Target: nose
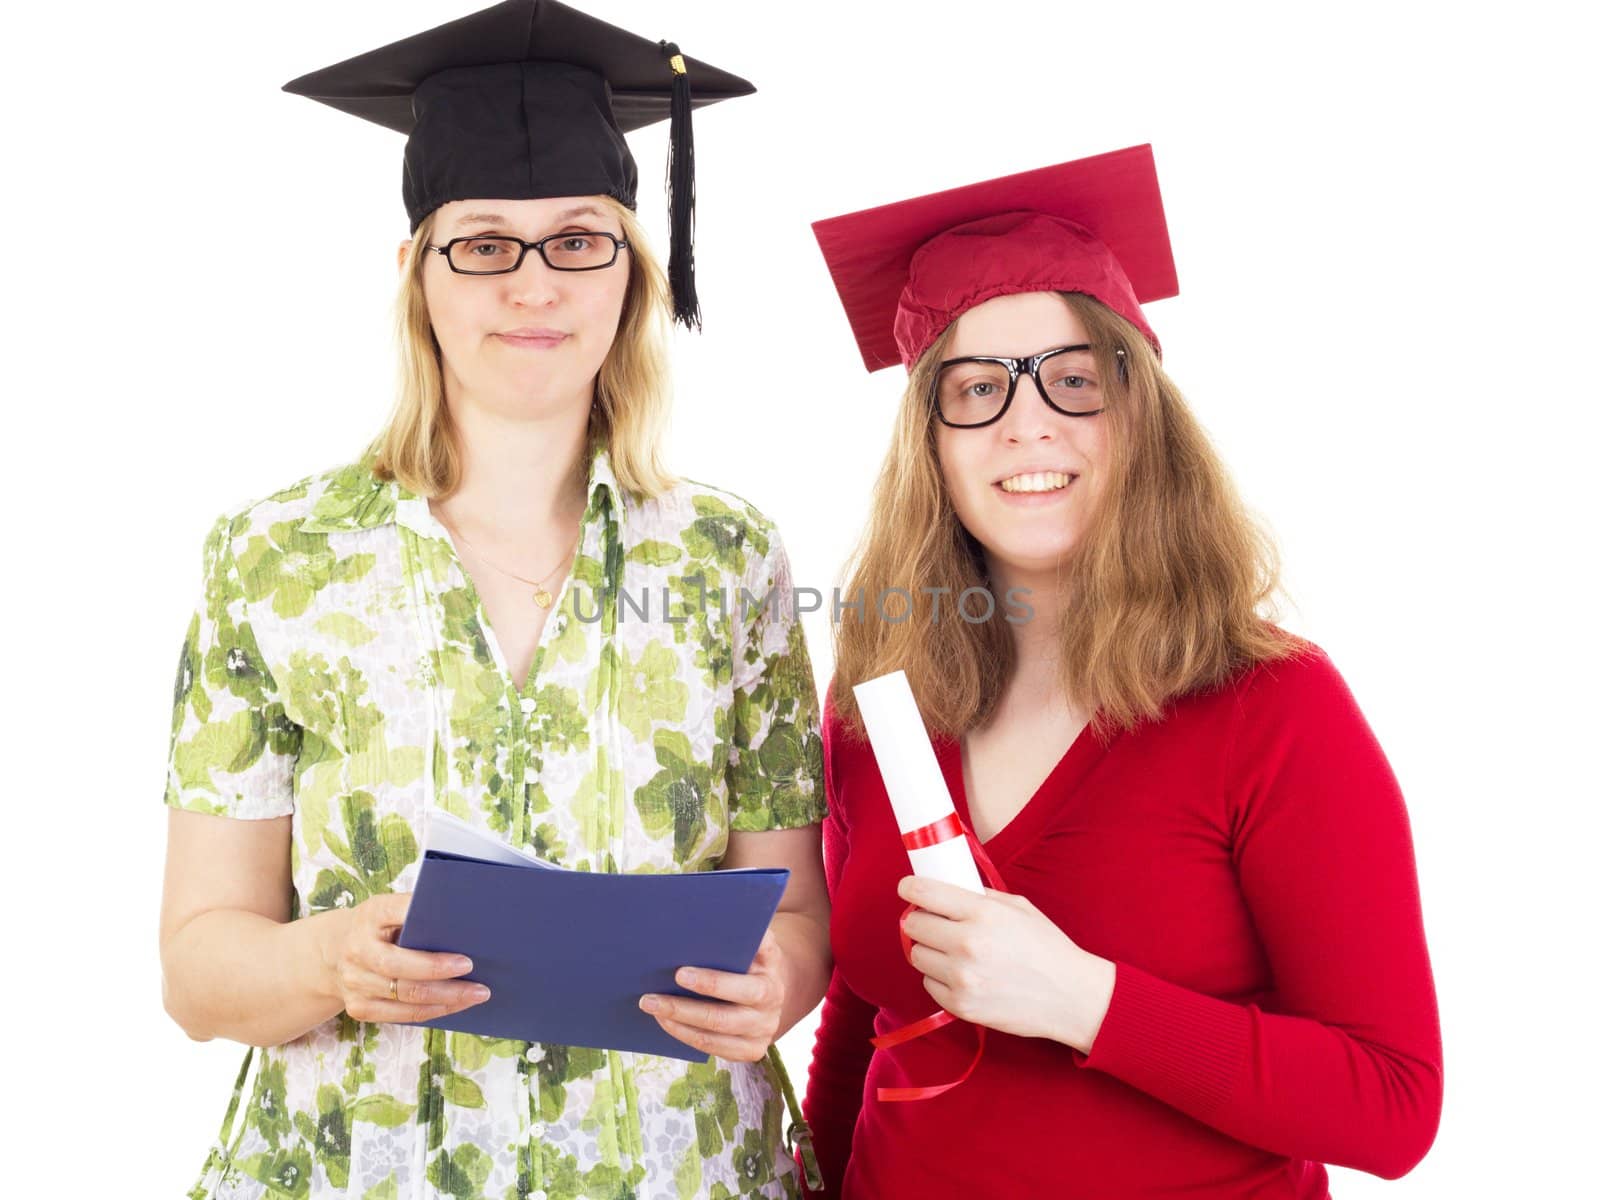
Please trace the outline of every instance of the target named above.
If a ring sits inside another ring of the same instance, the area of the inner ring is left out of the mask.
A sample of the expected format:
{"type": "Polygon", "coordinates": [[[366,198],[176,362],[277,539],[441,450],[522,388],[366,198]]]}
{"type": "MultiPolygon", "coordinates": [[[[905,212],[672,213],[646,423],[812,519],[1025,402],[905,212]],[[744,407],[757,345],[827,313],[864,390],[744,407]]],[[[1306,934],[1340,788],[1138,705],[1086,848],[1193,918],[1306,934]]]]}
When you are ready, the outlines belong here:
{"type": "Polygon", "coordinates": [[[1039,440],[1051,440],[1056,434],[1055,413],[1048,407],[1038,386],[1031,375],[1024,373],[1017,379],[1016,392],[1000,424],[1000,431],[1007,442],[1018,443],[1039,440]]]}
{"type": "Polygon", "coordinates": [[[517,270],[501,277],[508,302],[514,305],[532,307],[549,307],[559,296],[559,273],[548,266],[536,251],[529,250],[517,270]]]}

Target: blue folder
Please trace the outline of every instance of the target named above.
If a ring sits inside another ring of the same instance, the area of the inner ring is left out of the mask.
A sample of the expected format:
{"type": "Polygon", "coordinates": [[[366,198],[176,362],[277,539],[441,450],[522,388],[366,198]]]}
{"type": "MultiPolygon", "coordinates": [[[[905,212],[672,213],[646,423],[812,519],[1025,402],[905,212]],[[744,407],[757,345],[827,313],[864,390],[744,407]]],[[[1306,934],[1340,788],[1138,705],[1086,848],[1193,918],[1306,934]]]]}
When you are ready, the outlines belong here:
{"type": "Polygon", "coordinates": [[[462,978],[482,983],[492,991],[488,1002],[422,1024],[432,1027],[515,1040],[632,1051],[702,1062],[709,1056],[668,1035],[637,1003],[645,993],[693,995],[673,982],[678,967],[693,966],[747,973],[785,889],[789,871],[763,868],[672,874],[608,874],[562,869],[524,855],[436,812],[399,945],[409,948],[465,954],[475,969],[462,978]]]}

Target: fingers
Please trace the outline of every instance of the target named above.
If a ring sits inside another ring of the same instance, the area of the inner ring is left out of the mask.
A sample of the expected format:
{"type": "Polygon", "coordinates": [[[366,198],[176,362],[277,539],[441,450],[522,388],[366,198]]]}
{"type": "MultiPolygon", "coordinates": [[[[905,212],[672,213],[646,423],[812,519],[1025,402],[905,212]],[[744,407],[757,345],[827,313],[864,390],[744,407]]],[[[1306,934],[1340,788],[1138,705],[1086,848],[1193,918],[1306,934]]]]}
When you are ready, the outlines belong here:
{"type": "Polygon", "coordinates": [[[698,1027],[682,1023],[657,1013],[656,1019],[663,1030],[680,1041],[702,1051],[728,1061],[754,1062],[764,1058],[771,1043],[770,1039],[750,1038],[713,1033],[698,1027]]]}
{"type": "Polygon", "coordinates": [[[490,990],[483,984],[471,981],[431,981],[403,978],[370,976],[365,990],[375,998],[419,1007],[442,1007],[449,1011],[457,1011],[486,1001],[490,996],[490,990]]]}
{"type": "Polygon", "coordinates": [[[413,1024],[438,1018],[458,1010],[442,1005],[414,1005],[386,1000],[364,999],[352,1002],[346,1011],[352,1019],[369,1023],[400,1023],[413,1024]]]}
{"type": "Polygon", "coordinates": [[[463,955],[407,949],[380,941],[366,944],[355,956],[355,965],[381,977],[419,980],[450,979],[470,973],[473,968],[471,960],[463,955]]]}
{"type": "Polygon", "coordinates": [[[907,914],[901,919],[901,928],[914,942],[946,952],[952,952],[967,949],[971,934],[968,928],[961,923],[930,912],[918,910],[907,914]]]}
{"type": "Polygon", "coordinates": [[[640,1007],[656,1016],[659,1021],[671,1020],[678,1025],[696,1029],[708,1034],[734,1038],[747,1038],[762,1041],[765,1047],[776,1034],[780,1018],[779,1007],[752,1007],[666,995],[648,995],[641,998],[640,1007]]]}
{"type": "MultiPolygon", "coordinates": [[[[761,1057],[778,1033],[783,1003],[783,987],[775,975],[753,970],[751,974],[744,975],[699,968],[682,968],[675,977],[679,985],[711,998],[706,1000],[673,995],[646,995],[639,1000],[642,1010],[654,1014],[662,1028],[685,1043],[720,1057],[749,1062],[761,1057]]],[[[765,942],[757,957],[758,962],[767,950],[765,942]]]]}
{"type": "Polygon", "coordinates": [[[465,955],[404,949],[395,944],[411,901],[411,893],[382,893],[368,898],[357,910],[361,919],[352,931],[343,954],[350,962],[347,969],[365,970],[380,977],[408,979],[445,979],[467,974],[472,970],[471,961],[465,955]]]}
{"type": "Polygon", "coordinates": [[[925,977],[923,981],[924,988],[942,1010],[960,1019],[968,1019],[968,1010],[960,1003],[960,994],[936,979],[925,977]]]}
{"type": "Polygon", "coordinates": [[[410,893],[385,893],[373,896],[352,911],[333,965],[337,989],[346,1011],[353,1019],[371,1022],[417,1022],[430,1020],[480,1004],[489,998],[489,991],[481,984],[457,979],[471,972],[474,964],[464,955],[404,949],[395,944],[412,900],[410,893]]]}
{"type": "Polygon", "coordinates": [[[782,961],[782,949],[770,926],[764,935],[752,964],[751,971],[766,970],[776,970],[782,961]]]}
{"type": "Polygon", "coordinates": [[[738,974],[703,968],[682,967],[673,977],[678,985],[696,993],[735,1004],[762,1007],[781,1003],[781,987],[773,974],[756,968],[760,965],[760,953],[752,966],[752,973],[738,974]]]}
{"type": "Polygon", "coordinates": [[[955,986],[963,968],[955,959],[941,951],[919,944],[913,946],[909,956],[909,963],[924,976],[949,986],[955,986]]]}
{"type": "Polygon", "coordinates": [[[377,930],[396,929],[404,923],[411,899],[411,893],[382,893],[371,897],[360,906],[363,917],[369,921],[377,930]]]}
{"type": "MultiPolygon", "coordinates": [[[[452,980],[471,971],[472,962],[460,956],[413,951],[380,944],[378,948],[367,954],[353,954],[340,962],[338,972],[340,991],[352,1016],[358,1015],[350,1009],[351,1002],[371,998],[396,999],[390,994],[390,981],[396,981],[396,989],[434,981],[452,980]]],[[[431,997],[463,995],[462,988],[474,986],[466,983],[454,986],[441,984],[425,994],[431,997]]]]}
{"type": "Polygon", "coordinates": [[[784,1000],[781,946],[769,927],[747,974],[694,967],[682,967],[675,975],[675,983],[708,999],[653,994],[640,997],[640,1008],[655,1016],[662,1029],[682,1042],[721,1058],[734,1061],[756,1061],[764,1056],[778,1032],[784,1000]]]}
{"type": "Polygon", "coordinates": [[[955,920],[968,919],[979,912],[990,896],[1000,894],[988,892],[982,896],[973,893],[964,888],[938,880],[909,875],[901,879],[897,889],[898,895],[904,900],[930,912],[955,920]]]}
{"type": "Polygon", "coordinates": [[[346,1010],[353,1019],[369,1021],[416,1022],[460,1011],[486,1001],[490,995],[489,989],[478,983],[466,981],[432,981],[379,975],[364,971],[354,972],[347,982],[352,991],[347,996],[346,1010]]]}

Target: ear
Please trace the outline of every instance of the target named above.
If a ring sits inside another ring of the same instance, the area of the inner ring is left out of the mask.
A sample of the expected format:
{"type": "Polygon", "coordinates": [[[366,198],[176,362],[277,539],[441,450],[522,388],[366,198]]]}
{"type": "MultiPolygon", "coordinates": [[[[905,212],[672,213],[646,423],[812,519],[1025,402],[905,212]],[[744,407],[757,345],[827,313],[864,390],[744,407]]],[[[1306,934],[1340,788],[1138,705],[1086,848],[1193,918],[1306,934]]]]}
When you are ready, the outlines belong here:
{"type": "Polygon", "coordinates": [[[397,263],[400,273],[404,274],[408,261],[410,252],[413,246],[413,240],[409,239],[399,243],[397,255],[397,263]]]}

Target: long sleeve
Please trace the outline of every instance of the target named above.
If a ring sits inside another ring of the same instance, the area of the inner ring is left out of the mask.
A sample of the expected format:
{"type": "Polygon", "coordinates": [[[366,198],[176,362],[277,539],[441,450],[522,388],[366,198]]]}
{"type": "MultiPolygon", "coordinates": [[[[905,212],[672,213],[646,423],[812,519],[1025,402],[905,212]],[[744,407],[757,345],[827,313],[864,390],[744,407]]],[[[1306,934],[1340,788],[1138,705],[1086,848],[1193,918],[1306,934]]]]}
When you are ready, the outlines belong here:
{"type": "MultiPolygon", "coordinates": [[[[873,1053],[875,1007],[855,995],[836,966],[821,1011],[802,1109],[813,1131],[814,1144],[829,1197],[839,1197],[850,1154],[854,1127],[862,1105],[865,1076],[873,1053]]],[[[830,688],[823,727],[825,784],[829,814],[823,824],[824,854],[830,897],[837,891],[840,872],[849,851],[848,833],[841,802],[833,783],[834,740],[837,723],[832,710],[830,688]]]]}
{"type": "Polygon", "coordinates": [[[1222,809],[1231,823],[1235,871],[1273,974],[1272,1008],[1231,1003],[1162,980],[1120,960],[1111,1004],[1089,1055],[1072,1054],[1079,1067],[1103,1071],[1245,1143],[1291,1157],[1347,1166],[1387,1178],[1403,1176],[1425,1155],[1437,1131],[1442,1091],[1442,1056],[1435,994],[1425,941],[1409,822],[1399,787],[1377,742],[1340,676],[1319,650],[1298,660],[1262,668],[1238,697],[1222,780],[1222,809]]]}

